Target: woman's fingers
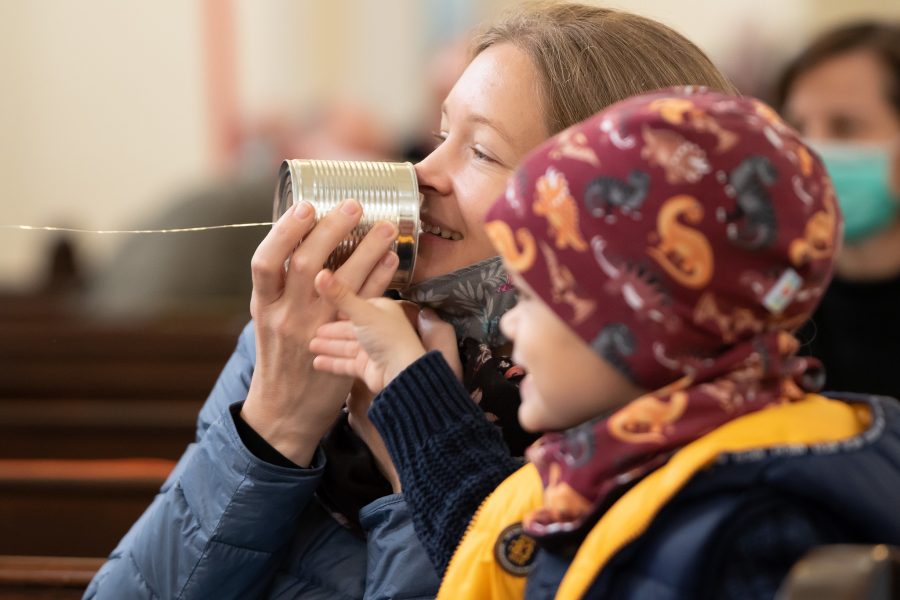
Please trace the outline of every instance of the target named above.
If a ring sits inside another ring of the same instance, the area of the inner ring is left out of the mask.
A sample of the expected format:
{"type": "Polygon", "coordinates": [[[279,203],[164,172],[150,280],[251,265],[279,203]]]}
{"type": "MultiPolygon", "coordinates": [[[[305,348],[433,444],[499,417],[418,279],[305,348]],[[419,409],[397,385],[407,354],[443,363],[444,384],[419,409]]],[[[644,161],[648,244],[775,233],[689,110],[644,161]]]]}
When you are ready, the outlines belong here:
{"type": "Polygon", "coordinates": [[[396,268],[395,258],[386,259],[385,257],[397,237],[397,229],[391,222],[377,222],[360,242],[351,255],[337,271],[340,276],[354,291],[360,290],[366,282],[366,294],[360,293],[362,297],[376,297],[381,295],[386,288],[396,268]],[[383,264],[385,260],[389,260],[389,264],[383,264]]]}
{"type": "Polygon", "coordinates": [[[285,286],[286,293],[295,298],[302,298],[312,294],[311,282],[327,260],[329,256],[345,237],[357,226],[362,215],[361,207],[356,200],[348,199],[322,217],[300,246],[291,255],[285,286]]]}
{"type": "Polygon", "coordinates": [[[393,278],[399,264],[399,259],[396,253],[392,251],[388,251],[377,264],[363,284],[359,292],[360,297],[365,298],[372,298],[382,296],[393,278]]]}
{"type": "Polygon", "coordinates": [[[314,226],[314,212],[310,203],[302,202],[291,207],[276,223],[257,248],[251,261],[251,270],[254,292],[258,299],[267,304],[277,299],[281,294],[284,287],[284,262],[290,257],[292,252],[314,226]]]}

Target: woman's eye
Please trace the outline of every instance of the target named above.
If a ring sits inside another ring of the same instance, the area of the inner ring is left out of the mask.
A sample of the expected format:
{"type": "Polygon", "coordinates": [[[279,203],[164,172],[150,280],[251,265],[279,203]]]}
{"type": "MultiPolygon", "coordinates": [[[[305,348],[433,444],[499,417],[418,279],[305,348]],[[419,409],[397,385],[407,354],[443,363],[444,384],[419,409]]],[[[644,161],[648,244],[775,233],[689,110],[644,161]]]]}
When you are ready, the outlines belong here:
{"type": "Polygon", "coordinates": [[[498,162],[490,156],[485,153],[476,146],[472,147],[473,156],[477,159],[482,161],[493,162],[498,162]]]}
{"type": "Polygon", "coordinates": [[[851,117],[845,116],[836,116],[831,121],[831,134],[835,137],[841,139],[850,139],[859,136],[863,133],[864,127],[860,121],[851,117]]]}

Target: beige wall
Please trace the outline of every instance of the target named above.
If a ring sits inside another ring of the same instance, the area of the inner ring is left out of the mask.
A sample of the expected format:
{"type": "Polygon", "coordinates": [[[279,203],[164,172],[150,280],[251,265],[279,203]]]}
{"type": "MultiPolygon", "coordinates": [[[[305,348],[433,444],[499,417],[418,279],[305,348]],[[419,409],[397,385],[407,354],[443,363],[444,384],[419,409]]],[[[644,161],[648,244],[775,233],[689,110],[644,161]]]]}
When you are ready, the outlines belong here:
{"type": "MultiPolygon", "coordinates": [[[[0,224],[47,224],[89,228],[117,228],[137,225],[175,200],[179,191],[213,176],[204,70],[201,0],[3,0],[0,4],[0,206],[0,224]]],[[[420,80],[430,44],[426,13],[438,0],[236,0],[239,106],[247,117],[275,109],[302,109],[340,93],[365,100],[399,133],[411,128],[421,110],[425,95],[420,80]]],[[[900,3],[871,0],[642,0],[604,2],[658,18],[691,37],[721,63],[736,62],[741,68],[763,70],[797,49],[810,34],[849,17],[873,14],[900,17],[900,3]],[[764,44],[757,52],[732,49],[744,35],[748,44],[764,44]]],[[[0,288],[31,283],[49,236],[0,229],[0,288]]],[[[86,235],[78,239],[91,268],[103,265],[118,240],[86,235]]],[[[466,1],[471,19],[487,18],[516,3],[510,0],[466,1]]]]}
{"type": "MultiPolygon", "coordinates": [[[[3,61],[0,117],[2,125],[0,187],[0,223],[50,224],[92,228],[112,227],[134,221],[156,209],[155,204],[184,181],[203,173],[207,166],[206,140],[197,34],[199,16],[192,3],[175,0],[124,3],[117,0],[90,0],[85,2],[8,0],[0,3],[0,55],[3,61]]],[[[41,233],[0,231],[0,277],[4,282],[27,282],[49,237],[41,233]]],[[[90,259],[99,259],[112,239],[83,238],[90,259]]]]}

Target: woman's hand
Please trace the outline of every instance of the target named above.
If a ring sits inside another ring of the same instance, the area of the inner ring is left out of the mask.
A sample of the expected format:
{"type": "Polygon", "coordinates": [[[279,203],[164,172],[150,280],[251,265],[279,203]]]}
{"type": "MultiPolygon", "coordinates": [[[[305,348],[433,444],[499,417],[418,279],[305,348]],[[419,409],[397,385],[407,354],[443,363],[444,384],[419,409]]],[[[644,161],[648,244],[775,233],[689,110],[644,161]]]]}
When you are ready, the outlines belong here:
{"type": "Polygon", "coordinates": [[[413,303],[379,298],[364,300],[353,294],[338,277],[325,270],[316,278],[316,285],[322,297],[330,301],[349,319],[326,324],[319,327],[309,349],[318,355],[314,360],[314,367],[319,370],[340,375],[347,375],[362,380],[373,394],[377,394],[401,371],[429,350],[440,350],[458,378],[463,376],[454,327],[440,319],[432,309],[419,310],[413,303]]]}
{"type": "MultiPolygon", "coordinates": [[[[336,318],[334,307],[317,295],[314,285],[314,278],[333,250],[359,222],[362,212],[359,202],[347,200],[323,217],[316,226],[312,207],[304,202],[295,205],[282,216],[259,246],[251,262],[253,289],[250,308],[256,335],[256,363],[248,394],[241,413],[243,419],[273,447],[298,465],[308,466],[321,438],[337,417],[350,391],[352,380],[315,371],[309,345],[317,327],[336,318]]],[[[348,289],[361,298],[378,297],[384,292],[398,266],[398,257],[388,250],[396,236],[396,228],[388,223],[378,223],[366,236],[338,272],[348,289]]]]}

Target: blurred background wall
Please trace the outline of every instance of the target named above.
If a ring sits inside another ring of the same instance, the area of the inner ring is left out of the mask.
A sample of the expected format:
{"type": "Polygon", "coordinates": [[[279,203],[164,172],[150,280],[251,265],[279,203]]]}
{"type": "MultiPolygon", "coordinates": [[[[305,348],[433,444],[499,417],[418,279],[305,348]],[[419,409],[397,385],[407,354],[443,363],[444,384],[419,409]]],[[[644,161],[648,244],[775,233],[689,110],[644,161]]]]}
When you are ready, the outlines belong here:
{"type": "MultiPolygon", "coordinates": [[[[267,194],[275,163],[286,153],[398,156],[430,122],[433,56],[450,41],[511,5],[515,0],[168,0],[122,2],[118,0],[2,0],[0,9],[0,223],[105,229],[145,227],[204,189],[211,198],[235,180],[248,176],[262,180],[267,194]],[[354,132],[368,131],[368,141],[328,147],[342,125],[354,132]]],[[[745,92],[765,96],[773,73],[812,35],[839,22],[861,16],[900,19],[900,2],[879,0],[729,0],[636,0],[601,3],[651,16],[679,30],[704,48],[745,92]]],[[[0,229],[0,290],[31,290],[44,276],[53,234],[0,229]]],[[[77,235],[69,238],[88,284],[110,269],[128,243],[123,237],[77,235]]],[[[259,193],[235,200],[260,204],[247,214],[268,216],[268,196],[259,193]]],[[[189,214],[180,224],[213,224],[217,217],[204,209],[189,214]]],[[[198,234],[183,243],[188,253],[214,239],[212,234],[198,234]]],[[[166,237],[143,241],[132,253],[169,243],[166,237]]],[[[170,269],[171,256],[145,268],[170,269]]]]}

